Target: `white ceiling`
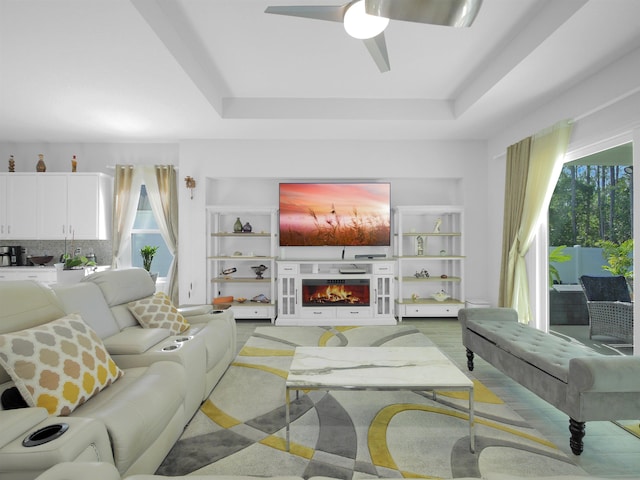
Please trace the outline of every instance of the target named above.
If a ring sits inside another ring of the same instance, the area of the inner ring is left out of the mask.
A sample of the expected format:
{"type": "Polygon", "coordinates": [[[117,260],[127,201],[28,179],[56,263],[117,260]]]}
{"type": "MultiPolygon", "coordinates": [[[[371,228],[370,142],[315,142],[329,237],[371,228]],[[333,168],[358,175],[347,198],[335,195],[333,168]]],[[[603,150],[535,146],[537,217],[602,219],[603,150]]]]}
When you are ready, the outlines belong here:
{"type": "Polygon", "coordinates": [[[385,33],[392,71],[380,74],[362,42],[348,37],[340,23],[264,14],[268,5],[340,5],[348,0],[0,0],[0,141],[31,142],[163,142],[197,138],[306,139],[486,139],[624,55],[640,47],[640,0],[485,0],[471,28],[459,29],[392,20],[385,33]]]}

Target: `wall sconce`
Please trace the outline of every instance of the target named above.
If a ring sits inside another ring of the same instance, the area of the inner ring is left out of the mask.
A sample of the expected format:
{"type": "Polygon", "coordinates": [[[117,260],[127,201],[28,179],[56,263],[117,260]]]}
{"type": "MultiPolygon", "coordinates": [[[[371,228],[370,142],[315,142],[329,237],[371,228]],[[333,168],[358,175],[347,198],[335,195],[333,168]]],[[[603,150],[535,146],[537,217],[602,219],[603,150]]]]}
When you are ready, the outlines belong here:
{"type": "Polygon", "coordinates": [[[193,190],[196,186],[196,180],[190,176],[186,176],[188,177],[185,177],[186,188],[190,189],[191,191],[191,193],[190,198],[193,199],[193,190]]]}

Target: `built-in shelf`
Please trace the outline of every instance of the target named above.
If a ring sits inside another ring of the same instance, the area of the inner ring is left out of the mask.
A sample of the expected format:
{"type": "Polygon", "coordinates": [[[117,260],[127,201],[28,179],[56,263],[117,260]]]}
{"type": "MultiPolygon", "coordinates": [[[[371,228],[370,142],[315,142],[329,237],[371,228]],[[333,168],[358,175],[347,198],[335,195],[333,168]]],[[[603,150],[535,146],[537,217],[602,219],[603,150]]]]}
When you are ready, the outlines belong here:
{"type": "Polygon", "coordinates": [[[220,207],[211,206],[207,208],[208,236],[207,254],[208,296],[211,302],[217,297],[233,296],[234,300],[230,305],[236,319],[270,318],[273,323],[276,317],[276,269],[275,264],[277,243],[276,208],[220,207]],[[237,219],[241,219],[243,225],[248,222],[252,228],[252,232],[234,232],[234,225],[237,219]],[[260,279],[250,267],[264,265],[266,270],[260,279]],[[259,296],[265,296],[270,302],[250,301],[259,296]],[[222,272],[232,268],[236,271],[226,274],[222,272]],[[245,302],[237,302],[234,298],[245,298],[245,302]]]}
{"type": "Polygon", "coordinates": [[[458,310],[464,306],[464,263],[465,259],[463,237],[464,227],[462,206],[401,206],[394,209],[394,252],[397,263],[395,314],[400,322],[403,317],[440,317],[457,316],[458,310]],[[442,291],[449,297],[442,301],[435,300],[432,295],[442,291]]]}

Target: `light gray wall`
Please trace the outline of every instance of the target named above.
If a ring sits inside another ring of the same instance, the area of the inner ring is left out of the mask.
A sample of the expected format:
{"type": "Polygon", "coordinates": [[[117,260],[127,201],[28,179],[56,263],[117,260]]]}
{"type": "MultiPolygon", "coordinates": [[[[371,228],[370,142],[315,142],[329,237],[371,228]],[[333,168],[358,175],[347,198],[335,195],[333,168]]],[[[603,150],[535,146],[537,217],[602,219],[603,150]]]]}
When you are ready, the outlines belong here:
{"type": "Polygon", "coordinates": [[[352,180],[391,181],[392,206],[414,204],[460,204],[466,207],[467,297],[487,298],[489,292],[485,278],[488,267],[485,254],[489,247],[486,241],[487,207],[487,192],[486,187],[487,155],[485,142],[331,141],[258,141],[202,140],[182,142],[180,154],[180,177],[191,176],[199,183],[192,201],[186,188],[181,188],[180,229],[180,273],[182,302],[210,302],[206,297],[206,232],[205,206],[209,204],[277,206],[277,186],[279,181],[352,180]],[[227,192],[226,196],[215,189],[227,192]]]}

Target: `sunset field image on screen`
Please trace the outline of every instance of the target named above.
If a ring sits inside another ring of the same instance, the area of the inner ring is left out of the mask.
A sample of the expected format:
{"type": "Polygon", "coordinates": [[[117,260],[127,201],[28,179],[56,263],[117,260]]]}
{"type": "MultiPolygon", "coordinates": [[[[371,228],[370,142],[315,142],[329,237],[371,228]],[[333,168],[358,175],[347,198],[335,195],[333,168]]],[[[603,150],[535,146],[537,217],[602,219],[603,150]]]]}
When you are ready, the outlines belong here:
{"type": "Polygon", "coordinates": [[[280,246],[390,246],[390,184],[386,183],[281,183],[280,188],[280,233],[280,246]]]}

